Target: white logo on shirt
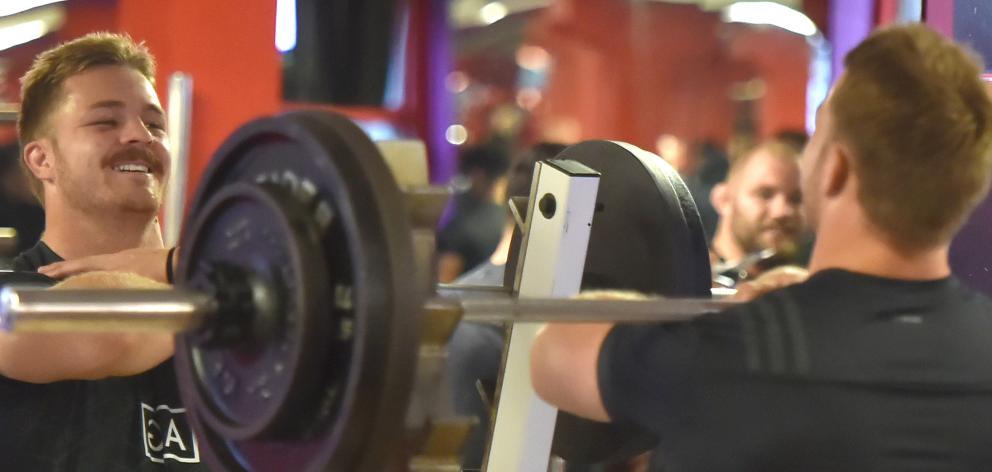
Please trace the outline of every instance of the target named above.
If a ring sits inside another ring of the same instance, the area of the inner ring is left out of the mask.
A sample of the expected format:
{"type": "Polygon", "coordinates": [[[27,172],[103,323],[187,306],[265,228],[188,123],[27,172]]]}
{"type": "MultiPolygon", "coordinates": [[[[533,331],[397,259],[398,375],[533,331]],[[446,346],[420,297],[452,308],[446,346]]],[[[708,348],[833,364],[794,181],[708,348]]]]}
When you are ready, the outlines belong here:
{"type": "Polygon", "coordinates": [[[185,463],[196,463],[200,462],[197,442],[185,414],[186,408],[172,408],[166,405],[160,405],[154,408],[141,402],[143,441],[146,455],[152,462],[163,463],[168,459],[185,463]]]}

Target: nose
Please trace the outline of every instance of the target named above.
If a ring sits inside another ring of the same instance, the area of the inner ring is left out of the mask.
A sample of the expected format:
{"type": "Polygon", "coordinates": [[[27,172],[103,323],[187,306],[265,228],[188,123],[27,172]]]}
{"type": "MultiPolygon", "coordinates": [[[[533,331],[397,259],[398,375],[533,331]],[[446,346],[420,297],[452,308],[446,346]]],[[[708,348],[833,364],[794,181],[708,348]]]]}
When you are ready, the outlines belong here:
{"type": "Polygon", "coordinates": [[[127,120],[124,126],[121,138],[124,144],[130,144],[137,143],[148,144],[153,142],[157,139],[143,120],[138,117],[134,117],[127,120]]]}
{"type": "Polygon", "coordinates": [[[783,219],[793,219],[797,217],[799,213],[799,209],[800,205],[784,194],[778,194],[771,200],[769,211],[771,218],[778,220],[783,219]]]}

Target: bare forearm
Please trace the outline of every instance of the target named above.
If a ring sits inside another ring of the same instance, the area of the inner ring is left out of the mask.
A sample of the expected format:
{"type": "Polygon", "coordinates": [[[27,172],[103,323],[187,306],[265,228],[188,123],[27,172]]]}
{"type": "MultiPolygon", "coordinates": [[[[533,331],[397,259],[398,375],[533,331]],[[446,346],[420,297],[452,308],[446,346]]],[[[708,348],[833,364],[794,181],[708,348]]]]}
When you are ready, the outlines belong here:
{"type": "Polygon", "coordinates": [[[173,344],[171,335],[155,334],[114,333],[102,334],[78,334],[21,333],[17,334],[0,334],[0,374],[18,380],[35,383],[45,383],[63,380],[89,380],[115,376],[133,375],[151,369],[172,355],[173,344]]]}
{"type": "Polygon", "coordinates": [[[600,421],[609,421],[598,387],[597,365],[600,348],[607,334],[613,327],[609,324],[549,324],[541,332],[536,339],[531,352],[531,378],[536,392],[545,400],[561,409],[581,416],[600,421]]]}

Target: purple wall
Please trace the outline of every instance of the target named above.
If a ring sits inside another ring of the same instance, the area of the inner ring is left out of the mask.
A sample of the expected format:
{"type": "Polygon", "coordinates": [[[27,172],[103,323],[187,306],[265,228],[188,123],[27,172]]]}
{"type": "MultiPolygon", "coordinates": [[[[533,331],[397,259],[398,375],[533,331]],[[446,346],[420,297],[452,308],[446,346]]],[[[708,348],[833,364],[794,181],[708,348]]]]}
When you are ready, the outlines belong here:
{"type": "Polygon", "coordinates": [[[986,198],[984,202],[978,207],[969,220],[954,240],[951,247],[950,260],[952,271],[958,277],[967,285],[992,296],[992,248],[990,244],[992,238],[992,199],[986,198]]]}
{"type": "Polygon", "coordinates": [[[949,37],[953,37],[954,25],[954,20],[955,0],[927,0],[924,6],[924,17],[927,25],[949,37]]]}
{"type": "Polygon", "coordinates": [[[827,36],[833,48],[832,53],[832,68],[834,81],[838,78],[843,70],[843,60],[847,53],[861,42],[869,33],[873,29],[875,0],[832,0],[829,6],[829,29],[827,36]]]}
{"type": "MultiPolygon", "coordinates": [[[[952,243],[950,257],[951,270],[967,285],[992,296],[992,249],[989,244],[992,240],[992,198],[987,197],[974,212],[952,243]]],[[[975,44],[976,41],[982,42],[992,31],[992,26],[987,19],[989,8],[986,0],[927,0],[925,8],[926,23],[938,31],[963,43],[978,46],[988,64],[990,49],[988,44],[975,44]]]]}
{"type": "Polygon", "coordinates": [[[448,2],[444,0],[430,0],[427,22],[427,74],[426,72],[428,102],[426,106],[429,111],[428,135],[426,139],[431,153],[430,182],[438,184],[447,183],[457,170],[457,152],[454,146],[445,139],[445,131],[455,120],[454,99],[445,87],[445,78],[452,69],[453,57],[448,19],[448,2]]]}

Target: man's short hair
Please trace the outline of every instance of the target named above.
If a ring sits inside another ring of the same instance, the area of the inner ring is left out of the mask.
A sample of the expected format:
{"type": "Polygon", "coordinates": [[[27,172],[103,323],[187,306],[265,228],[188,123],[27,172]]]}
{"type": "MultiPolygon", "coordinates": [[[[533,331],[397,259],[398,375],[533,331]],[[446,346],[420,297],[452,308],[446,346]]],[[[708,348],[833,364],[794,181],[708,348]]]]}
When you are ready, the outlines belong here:
{"type": "MultiPolygon", "coordinates": [[[[129,36],[104,32],[98,32],[61,44],[38,55],[30,68],[21,79],[21,102],[17,125],[19,141],[22,147],[47,133],[48,119],[62,99],[63,84],[68,78],[97,66],[125,66],[133,68],[154,84],[155,60],[143,43],[136,43],[129,36]]],[[[30,172],[26,172],[31,181],[32,192],[41,199],[41,183],[30,172]]]]}
{"type": "Polygon", "coordinates": [[[475,171],[482,172],[489,180],[494,180],[506,174],[510,165],[510,155],[509,144],[498,138],[494,138],[481,144],[473,145],[462,150],[460,158],[460,173],[468,175],[475,171]]]}
{"type": "Polygon", "coordinates": [[[800,150],[797,150],[793,144],[782,141],[778,139],[771,139],[763,142],[746,153],[737,158],[731,163],[727,174],[726,181],[729,182],[746,167],[749,162],[755,157],[761,154],[765,154],[781,160],[797,163],[800,155],[800,150]]]}
{"type": "Polygon", "coordinates": [[[796,129],[784,129],[774,134],[774,139],[776,140],[792,146],[800,153],[802,152],[809,139],[808,134],[804,131],[796,129]]]}
{"type": "Polygon", "coordinates": [[[512,164],[507,185],[507,197],[520,196],[527,196],[531,189],[534,167],[536,162],[554,158],[568,147],[564,144],[549,142],[539,142],[524,152],[517,155],[512,164]]]}
{"type": "Polygon", "coordinates": [[[978,60],[962,48],[922,25],[890,27],[874,33],[848,54],[845,60],[846,70],[831,99],[831,111],[838,139],[850,148],[855,173],[860,181],[858,198],[869,219],[903,251],[928,248],[948,241],[987,191],[992,170],[992,106],[986,86],[980,78],[981,68],[978,60]]]}

